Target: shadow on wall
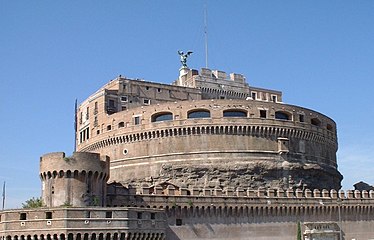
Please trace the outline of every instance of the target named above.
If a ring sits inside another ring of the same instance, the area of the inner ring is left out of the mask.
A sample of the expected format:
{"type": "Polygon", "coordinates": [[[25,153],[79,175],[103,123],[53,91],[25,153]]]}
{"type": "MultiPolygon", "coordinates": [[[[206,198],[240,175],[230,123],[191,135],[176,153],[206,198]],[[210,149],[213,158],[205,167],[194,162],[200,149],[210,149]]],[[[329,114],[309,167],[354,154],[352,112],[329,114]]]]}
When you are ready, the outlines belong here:
{"type": "Polygon", "coordinates": [[[168,240],[181,240],[170,227],[167,227],[166,231],[166,235],[168,240]]]}

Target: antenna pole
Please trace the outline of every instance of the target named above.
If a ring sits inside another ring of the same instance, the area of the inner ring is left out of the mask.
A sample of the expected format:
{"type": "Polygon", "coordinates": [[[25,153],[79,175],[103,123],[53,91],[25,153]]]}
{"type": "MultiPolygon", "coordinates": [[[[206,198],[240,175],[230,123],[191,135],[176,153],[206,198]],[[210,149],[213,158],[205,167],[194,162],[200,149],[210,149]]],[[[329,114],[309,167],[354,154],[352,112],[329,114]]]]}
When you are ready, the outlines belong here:
{"type": "Polygon", "coordinates": [[[6,194],[5,196],[6,192],[5,194],[6,189],[5,191],[6,184],[4,180],[3,186],[2,201],[2,209],[3,211],[5,206],[5,202],[6,194]]]}
{"type": "Polygon", "coordinates": [[[208,44],[207,27],[207,4],[205,1],[204,8],[204,30],[205,46],[205,67],[208,68],[208,44]]]}

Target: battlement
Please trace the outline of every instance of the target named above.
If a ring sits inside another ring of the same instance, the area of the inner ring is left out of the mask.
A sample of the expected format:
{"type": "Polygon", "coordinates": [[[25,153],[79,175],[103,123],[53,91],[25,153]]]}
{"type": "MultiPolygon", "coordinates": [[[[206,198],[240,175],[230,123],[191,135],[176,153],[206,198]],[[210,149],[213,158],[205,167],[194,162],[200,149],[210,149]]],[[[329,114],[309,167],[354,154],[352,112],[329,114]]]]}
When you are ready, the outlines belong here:
{"type": "Polygon", "coordinates": [[[106,180],[109,176],[109,157],[105,156],[99,156],[101,155],[96,153],[82,152],[74,152],[72,156],[66,156],[64,152],[55,152],[43,155],[40,159],[40,176],[42,179],[46,177],[56,177],[62,174],[66,175],[70,173],[79,172],[79,173],[84,172],[88,173],[90,172],[105,175],[106,180]]]}
{"type": "Polygon", "coordinates": [[[354,199],[358,200],[369,199],[374,199],[374,190],[367,191],[351,190],[343,191],[345,190],[325,190],[327,189],[320,190],[316,189],[312,190],[308,189],[271,189],[261,188],[257,189],[229,188],[223,190],[219,188],[203,188],[205,189],[195,188],[190,189],[184,188],[179,188],[169,184],[165,189],[160,185],[152,186],[150,187],[145,185],[141,188],[135,189],[129,188],[129,193],[134,192],[144,195],[182,196],[215,197],[236,197],[265,199],[274,198],[278,198],[293,199],[297,198],[302,199],[336,199],[347,200],[354,199]]]}

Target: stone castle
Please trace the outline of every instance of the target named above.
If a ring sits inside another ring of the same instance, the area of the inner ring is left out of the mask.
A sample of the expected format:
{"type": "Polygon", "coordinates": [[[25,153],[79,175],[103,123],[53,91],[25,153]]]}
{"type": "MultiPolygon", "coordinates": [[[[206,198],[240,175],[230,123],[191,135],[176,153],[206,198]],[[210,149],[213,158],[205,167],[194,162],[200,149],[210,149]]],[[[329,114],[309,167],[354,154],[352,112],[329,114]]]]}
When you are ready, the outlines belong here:
{"type": "Polygon", "coordinates": [[[336,124],[331,118],[310,109],[283,103],[281,92],[249,86],[244,76],[205,68],[198,71],[184,65],[180,70],[179,78],[170,85],[118,76],[82,102],[76,112],[76,150],[71,157],[61,153],[49,153],[40,158],[40,176],[42,183],[43,208],[2,211],[0,215],[0,238],[8,240],[64,240],[207,239],[295,239],[299,230],[305,240],[318,239],[351,240],[374,239],[374,191],[340,191],[342,176],[337,169],[337,137],[336,124]]]}

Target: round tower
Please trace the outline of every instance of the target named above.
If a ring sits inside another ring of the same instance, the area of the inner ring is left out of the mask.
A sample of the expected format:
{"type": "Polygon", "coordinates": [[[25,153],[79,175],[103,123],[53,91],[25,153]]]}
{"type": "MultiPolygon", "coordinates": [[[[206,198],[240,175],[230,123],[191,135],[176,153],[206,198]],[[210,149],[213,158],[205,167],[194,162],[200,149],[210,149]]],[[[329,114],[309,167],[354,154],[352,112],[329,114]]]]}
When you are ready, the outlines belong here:
{"type": "Polygon", "coordinates": [[[40,159],[40,176],[42,183],[42,198],[44,203],[47,207],[70,206],[78,207],[89,206],[105,206],[106,190],[106,183],[109,178],[109,157],[106,156],[100,157],[100,154],[83,152],[74,152],[72,156],[65,156],[65,153],[61,152],[44,154],[40,159]]]}

